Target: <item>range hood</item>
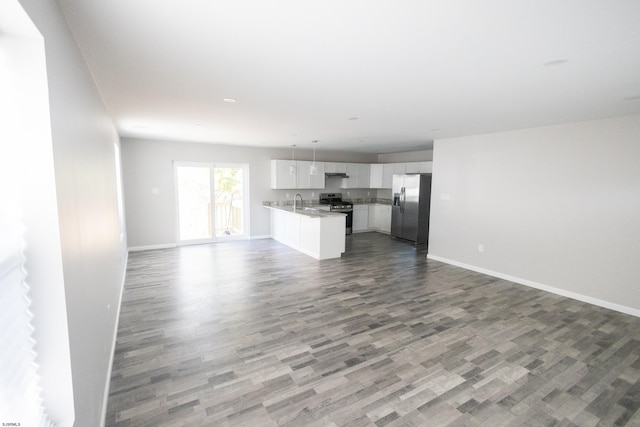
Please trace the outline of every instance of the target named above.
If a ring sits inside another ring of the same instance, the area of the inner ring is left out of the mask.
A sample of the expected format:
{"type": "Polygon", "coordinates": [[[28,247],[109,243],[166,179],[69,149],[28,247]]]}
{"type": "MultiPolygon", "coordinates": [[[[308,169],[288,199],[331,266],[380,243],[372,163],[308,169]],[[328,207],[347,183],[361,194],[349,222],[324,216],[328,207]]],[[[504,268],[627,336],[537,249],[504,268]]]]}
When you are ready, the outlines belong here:
{"type": "Polygon", "coordinates": [[[326,178],[349,178],[349,177],[346,173],[342,172],[326,172],[325,174],[326,178]]]}

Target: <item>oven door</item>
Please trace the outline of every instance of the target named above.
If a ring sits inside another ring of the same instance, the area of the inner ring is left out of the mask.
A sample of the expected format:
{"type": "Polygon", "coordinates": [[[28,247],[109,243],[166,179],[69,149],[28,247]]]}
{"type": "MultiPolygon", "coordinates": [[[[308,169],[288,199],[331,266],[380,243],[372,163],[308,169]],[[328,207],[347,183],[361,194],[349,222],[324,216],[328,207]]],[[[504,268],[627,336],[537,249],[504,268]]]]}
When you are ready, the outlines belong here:
{"type": "Polygon", "coordinates": [[[331,212],[345,213],[346,215],[346,229],[345,234],[348,235],[352,234],[353,211],[353,209],[333,209],[332,207],[331,212]]]}

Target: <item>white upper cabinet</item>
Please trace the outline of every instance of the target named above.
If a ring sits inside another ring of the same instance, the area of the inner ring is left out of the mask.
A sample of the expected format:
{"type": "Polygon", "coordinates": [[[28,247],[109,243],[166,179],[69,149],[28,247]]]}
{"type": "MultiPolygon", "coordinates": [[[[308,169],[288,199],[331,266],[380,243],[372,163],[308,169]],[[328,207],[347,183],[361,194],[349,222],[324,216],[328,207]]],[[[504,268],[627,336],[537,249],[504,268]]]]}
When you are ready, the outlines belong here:
{"type": "Polygon", "coordinates": [[[271,189],[296,189],[297,166],[293,160],[271,160],[271,189]],[[292,165],[294,174],[290,174],[292,165]]]}
{"type": "Polygon", "coordinates": [[[400,163],[374,164],[329,162],[316,162],[316,175],[311,175],[311,161],[271,160],[271,189],[325,189],[325,173],[345,173],[350,177],[340,180],[340,188],[348,189],[369,188],[381,189],[385,188],[392,189],[393,175],[401,175],[407,173],[432,173],[432,161],[400,163]],[[292,163],[295,167],[294,174],[289,174],[292,163]]]}
{"type": "Polygon", "coordinates": [[[370,188],[382,188],[383,178],[383,170],[384,164],[370,164],[370,188]]]}
{"type": "Polygon", "coordinates": [[[359,173],[359,177],[358,188],[371,188],[370,181],[370,171],[371,165],[369,164],[358,164],[359,173]]]}
{"type": "Polygon", "coordinates": [[[271,189],[325,189],[325,176],[324,163],[320,162],[316,162],[316,169],[317,173],[311,176],[311,161],[271,160],[271,189]],[[292,164],[294,167],[293,174],[290,173],[292,164]]]}
{"type": "Polygon", "coordinates": [[[382,186],[379,188],[385,188],[392,189],[393,175],[401,175],[406,173],[406,163],[390,163],[388,164],[383,164],[383,173],[382,186]]]}
{"type": "Polygon", "coordinates": [[[332,173],[346,173],[347,164],[345,163],[333,162],[326,162],[325,165],[325,172],[332,173]]]}
{"type": "Polygon", "coordinates": [[[313,176],[311,173],[311,167],[314,162],[308,161],[297,161],[297,189],[325,189],[325,164],[321,162],[315,162],[316,172],[313,176]]]}
{"type": "Polygon", "coordinates": [[[359,171],[358,164],[352,163],[346,163],[346,171],[348,178],[343,179],[340,186],[342,188],[358,188],[359,182],[359,171]]]}
{"type": "Polygon", "coordinates": [[[412,162],[406,163],[406,173],[432,173],[432,161],[423,161],[421,162],[412,162]]]}
{"type": "Polygon", "coordinates": [[[343,179],[341,184],[341,188],[370,188],[370,164],[350,163],[346,163],[346,172],[349,178],[343,179]]]}

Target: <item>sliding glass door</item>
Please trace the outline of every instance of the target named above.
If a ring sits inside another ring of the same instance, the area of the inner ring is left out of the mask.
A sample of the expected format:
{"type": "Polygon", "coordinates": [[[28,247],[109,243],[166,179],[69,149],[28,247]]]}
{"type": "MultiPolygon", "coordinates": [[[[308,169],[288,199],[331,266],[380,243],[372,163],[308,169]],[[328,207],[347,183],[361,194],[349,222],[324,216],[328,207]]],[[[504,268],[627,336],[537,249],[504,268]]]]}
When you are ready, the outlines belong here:
{"type": "Polygon", "coordinates": [[[214,231],[216,237],[233,236],[242,236],[244,233],[244,224],[243,217],[244,207],[243,188],[244,184],[243,169],[235,167],[216,167],[213,172],[214,182],[214,204],[215,208],[214,219],[215,226],[214,231]]]}
{"type": "Polygon", "coordinates": [[[176,191],[177,195],[178,239],[180,244],[211,242],[226,240],[248,238],[248,220],[249,216],[248,199],[248,165],[242,165],[195,163],[175,163],[175,169],[176,191]]]}

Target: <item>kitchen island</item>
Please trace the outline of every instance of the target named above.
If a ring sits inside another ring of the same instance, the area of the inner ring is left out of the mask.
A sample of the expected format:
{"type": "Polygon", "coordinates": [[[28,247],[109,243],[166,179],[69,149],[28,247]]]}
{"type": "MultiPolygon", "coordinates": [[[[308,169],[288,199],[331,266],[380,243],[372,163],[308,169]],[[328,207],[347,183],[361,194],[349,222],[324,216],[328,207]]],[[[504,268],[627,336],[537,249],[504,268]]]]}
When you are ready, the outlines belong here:
{"type": "Polygon", "coordinates": [[[319,260],[338,258],[345,252],[345,237],[346,217],[344,213],[330,212],[308,207],[295,209],[290,206],[263,206],[271,210],[271,232],[272,238],[305,254],[319,260]]]}

